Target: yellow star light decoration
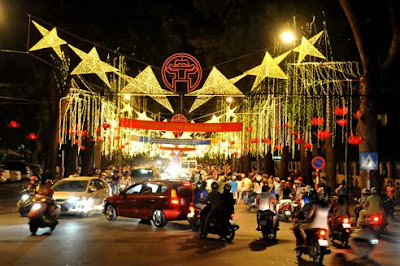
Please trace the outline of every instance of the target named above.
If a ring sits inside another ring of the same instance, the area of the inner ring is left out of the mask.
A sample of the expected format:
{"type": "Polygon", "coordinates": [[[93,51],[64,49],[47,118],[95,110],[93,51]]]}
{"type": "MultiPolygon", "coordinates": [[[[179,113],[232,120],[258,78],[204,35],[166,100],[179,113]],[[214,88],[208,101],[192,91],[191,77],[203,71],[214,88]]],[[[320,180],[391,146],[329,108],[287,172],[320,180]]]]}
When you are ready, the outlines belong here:
{"type": "Polygon", "coordinates": [[[220,96],[224,95],[229,96],[243,96],[243,93],[228,79],[215,67],[213,67],[202,88],[188,94],[190,96],[198,96],[189,111],[189,113],[196,109],[203,104],[211,99],[215,96],[220,95],[220,96]]]}
{"type": "Polygon", "coordinates": [[[124,79],[129,83],[121,90],[121,92],[137,94],[142,95],[142,94],[148,96],[152,98],[167,109],[173,113],[174,113],[174,110],[166,96],[175,96],[176,94],[172,92],[162,89],[151,67],[152,66],[148,66],[134,78],[127,75],[117,73],[124,79]]]}
{"type": "Polygon", "coordinates": [[[231,118],[237,118],[237,115],[234,113],[235,111],[238,107],[236,107],[232,109],[228,106],[227,109],[227,111],[225,115],[226,115],[226,119],[229,123],[230,119],[231,118]]]}
{"type": "Polygon", "coordinates": [[[278,64],[280,64],[287,56],[291,51],[287,51],[289,52],[286,52],[274,58],[274,61],[278,64]]]}
{"type": "Polygon", "coordinates": [[[283,79],[287,79],[286,75],[282,70],[277,63],[268,52],[266,52],[262,62],[261,64],[245,72],[245,74],[250,75],[255,75],[256,77],[251,90],[254,90],[266,77],[283,79]]]}
{"type": "Polygon", "coordinates": [[[210,120],[209,120],[204,123],[221,123],[220,120],[223,116],[223,115],[217,117],[214,113],[212,117],[210,120]]]}
{"type": "Polygon", "coordinates": [[[300,64],[304,59],[307,55],[313,56],[318,58],[325,59],[325,57],[314,45],[318,39],[319,39],[323,32],[319,33],[308,40],[303,36],[301,42],[301,44],[292,50],[299,53],[299,58],[298,56],[297,64],[300,64]]]}
{"type": "Polygon", "coordinates": [[[144,111],[141,113],[135,110],[134,110],[135,112],[138,116],[137,120],[148,121],[154,121],[154,120],[147,116],[146,111],[144,111]]]}
{"type": "Polygon", "coordinates": [[[32,22],[39,31],[43,37],[42,39],[37,42],[34,46],[29,49],[29,51],[34,51],[42,49],[51,48],[52,48],[59,57],[60,59],[64,60],[65,58],[64,54],[62,51],[60,46],[63,45],[67,44],[67,42],[59,37],[57,33],[57,29],[55,27],[50,31],[45,28],[33,20],[32,22]]]}
{"type": "Polygon", "coordinates": [[[122,102],[123,106],[123,107],[120,111],[120,113],[124,113],[127,112],[128,114],[128,116],[132,116],[133,112],[134,109],[131,107],[129,103],[126,103],[122,102]]]}
{"type": "Polygon", "coordinates": [[[71,75],[82,74],[96,74],[108,87],[112,87],[111,86],[107,77],[106,72],[118,72],[118,69],[102,61],[101,60],[95,47],[94,46],[88,54],[71,45],[68,45],[82,60],[78,65],[71,73],[71,75]]]}

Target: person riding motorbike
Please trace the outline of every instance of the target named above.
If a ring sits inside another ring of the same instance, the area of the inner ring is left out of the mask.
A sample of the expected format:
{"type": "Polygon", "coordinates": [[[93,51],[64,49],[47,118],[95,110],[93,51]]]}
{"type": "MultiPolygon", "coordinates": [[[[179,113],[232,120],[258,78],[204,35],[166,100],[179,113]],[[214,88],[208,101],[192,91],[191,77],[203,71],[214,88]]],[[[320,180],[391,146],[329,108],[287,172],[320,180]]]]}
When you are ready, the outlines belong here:
{"type": "MultiPolygon", "coordinates": [[[[359,217],[359,212],[363,209],[363,205],[364,205],[367,199],[370,195],[370,190],[365,188],[362,191],[360,201],[356,206],[354,212],[355,212],[356,220],[357,221],[359,217]]],[[[368,207],[364,208],[367,209],[367,208],[368,207]]]]}
{"type": "Polygon", "coordinates": [[[306,239],[307,237],[305,231],[311,229],[315,228],[319,228],[328,229],[327,223],[328,215],[328,204],[324,201],[319,199],[319,196],[316,190],[310,190],[310,202],[305,204],[299,212],[295,214],[293,221],[294,225],[293,229],[296,239],[296,248],[301,247],[306,247],[306,239]]]}
{"type": "Polygon", "coordinates": [[[50,218],[53,217],[53,210],[54,202],[53,197],[54,191],[52,188],[52,182],[49,180],[47,180],[45,186],[45,188],[38,193],[39,195],[46,196],[46,197],[48,200],[48,206],[47,211],[48,215],[50,218]]]}
{"type": "Polygon", "coordinates": [[[338,204],[336,204],[333,208],[333,210],[330,210],[331,215],[330,216],[328,219],[328,223],[330,231],[330,234],[332,234],[334,229],[335,229],[336,223],[338,219],[344,216],[350,216],[346,209],[344,198],[340,196],[338,199],[338,204]]]}
{"type": "Polygon", "coordinates": [[[371,195],[367,198],[362,210],[359,213],[359,217],[357,221],[357,227],[360,228],[362,223],[364,223],[366,215],[376,213],[380,213],[382,212],[383,202],[381,198],[377,193],[377,189],[374,187],[372,187],[370,193],[371,191],[371,195]],[[368,209],[365,208],[368,207],[368,209]]]}
{"type": "Polygon", "coordinates": [[[229,220],[231,216],[234,212],[234,208],[235,200],[233,196],[233,193],[230,192],[231,188],[231,185],[229,184],[225,184],[223,193],[222,194],[222,200],[223,204],[222,209],[222,219],[223,224],[226,224],[229,220]]]}
{"type": "Polygon", "coordinates": [[[28,184],[28,188],[32,197],[33,196],[39,191],[39,182],[37,176],[31,176],[29,186],[28,184]]]}
{"type": "MultiPolygon", "coordinates": [[[[257,226],[256,230],[260,231],[261,230],[260,221],[259,217],[261,212],[269,211],[274,212],[275,209],[276,199],[273,195],[270,194],[270,188],[267,186],[263,186],[262,189],[262,193],[259,194],[256,199],[258,208],[257,215],[257,226]]],[[[274,216],[273,217],[273,226],[277,231],[278,229],[278,222],[279,220],[277,215],[279,215],[277,211],[276,211],[274,216]]]]}
{"type": "Polygon", "coordinates": [[[206,212],[209,212],[208,213],[203,224],[204,224],[203,229],[203,234],[207,234],[208,232],[208,228],[212,218],[215,216],[219,219],[217,220],[220,221],[221,212],[223,205],[222,194],[218,191],[219,185],[216,181],[211,184],[211,191],[207,194],[206,201],[209,205],[211,207],[207,208],[207,207],[203,209],[201,217],[204,217],[206,212]]]}
{"type": "Polygon", "coordinates": [[[366,265],[370,266],[377,265],[382,265],[377,262],[371,258],[369,256],[374,248],[378,243],[378,239],[376,238],[375,234],[370,231],[371,230],[361,229],[354,238],[352,242],[354,242],[352,246],[356,255],[358,255],[358,257],[352,260],[348,261],[348,265],[352,265],[357,266],[366,265]]]}

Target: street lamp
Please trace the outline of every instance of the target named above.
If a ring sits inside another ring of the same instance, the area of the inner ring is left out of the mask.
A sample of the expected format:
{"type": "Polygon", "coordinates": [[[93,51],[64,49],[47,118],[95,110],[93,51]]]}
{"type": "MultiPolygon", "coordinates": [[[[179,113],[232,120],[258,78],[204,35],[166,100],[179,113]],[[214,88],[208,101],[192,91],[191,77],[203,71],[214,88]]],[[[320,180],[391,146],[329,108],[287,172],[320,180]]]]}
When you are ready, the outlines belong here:
{"type": "Polygon", "coordinates": [[[295,40],[295,34],[294,36],[293,32],[289,31],[284,31],[281,35],[281,40],[282,38],[283,42],[290,44],[291,43],[295,40]]]}
{"type": "Polygon", "coordinates": [[[227,103],[231,104],[233,102],[233,98],[231,97],[227,97],[226,100],[227,103]]]}
{"type": "Polygon", "coordinates": [[[131,98],[130,94],[125,94],[124,96],[124,100],[129,101],[131,98]]]}

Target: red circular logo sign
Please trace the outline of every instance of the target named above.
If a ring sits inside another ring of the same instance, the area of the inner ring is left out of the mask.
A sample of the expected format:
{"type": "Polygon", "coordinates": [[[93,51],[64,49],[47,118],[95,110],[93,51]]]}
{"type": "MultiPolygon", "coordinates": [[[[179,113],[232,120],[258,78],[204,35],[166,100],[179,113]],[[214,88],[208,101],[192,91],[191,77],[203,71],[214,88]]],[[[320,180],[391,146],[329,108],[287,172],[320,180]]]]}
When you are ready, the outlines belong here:
{"type": "Polygon", "coordinates": [[[162,67],[162,78],[166,86],[172,91],[177,92],[178,86],[185,86],[188,93],[196,89],[200,82],[202,77],[202,69],[197,59],[191,55],[186,53],[176,53],[169,57],[164,63],[162,67]]]}
{"type": "MultiPolygon", "coordinates": [[[[182,114],[174,114],[176,115],[172,116],[170,122],[181,123],[187,123],[188,121],[186,117],[182,114]]],[[[176,136],[174,137],[180,137],[182,134],[182,132],[174,132],[172,133],[176,136]]]]}

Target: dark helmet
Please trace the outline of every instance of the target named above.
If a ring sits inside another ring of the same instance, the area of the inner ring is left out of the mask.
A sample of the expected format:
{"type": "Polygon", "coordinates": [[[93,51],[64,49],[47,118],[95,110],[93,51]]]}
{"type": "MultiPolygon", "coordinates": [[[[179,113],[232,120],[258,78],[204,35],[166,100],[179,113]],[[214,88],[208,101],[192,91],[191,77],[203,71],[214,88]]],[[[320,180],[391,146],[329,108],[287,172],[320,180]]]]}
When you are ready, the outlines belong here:
{"type": "Polygon", "coordinates": [[[217,182],[213,182],[211,185],[212,190],[217,190],[219,188],[219,184],[217,182]]]}
{"type": "Polygon", "coordinates": [[[309,193],[308,198],[309,196],[310,201],[317,201],[318,199],[318,192],[316,190],[312,189],[309,193]]]}
{"type": "Polygon", "coordinates": [[[231,189],[231,185],[229,184],[225,184],[224,187],[224,191],[230,191],[231,189]]]}
{"type": "Polygon", "coordinates": [[[50,188],[53,184],[54,183],[50,180],[47,180],[46,183],[46,188],[50,188]]]}

